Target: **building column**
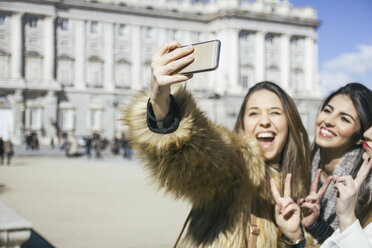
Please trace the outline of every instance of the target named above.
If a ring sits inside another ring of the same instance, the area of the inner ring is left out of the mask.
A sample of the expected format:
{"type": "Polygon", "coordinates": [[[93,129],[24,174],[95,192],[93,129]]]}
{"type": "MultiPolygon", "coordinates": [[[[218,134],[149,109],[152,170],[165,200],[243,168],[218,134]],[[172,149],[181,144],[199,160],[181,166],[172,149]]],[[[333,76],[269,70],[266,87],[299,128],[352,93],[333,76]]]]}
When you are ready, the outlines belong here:
{"type": "Polygon", "coordinates": [[[135,90],[141,89],[143,84],[141,81],[142,75],[141,77],[142,59],[142,44],[141,27],[139,26],[132,26],[131,29],[132,30],[131,35],[131,58],[132,76],[131,74],[132,81],[131,88],[135,90]]]}
{"type": "Polygon", "coordinates": [[[281,86],[286,90],[288,90],[290,78],[290,35],[288,34],[282,34],[281,37],[281,64],[280,62],[281,69],[280,67],[281,75],[281,86]]]}
{"type": "Polygon", "coordinates": [[[221,43],[221,51],[220,55],[219,68],[217,71],[217,83],[214,88],[215,92],[222,95],[226,92],[233,93],[241,93],[236,91],[238,91],[239,87],[238,88],[239,80],[239,30],[232,28],[225,28],[219,32],[218,36],[220,37],[221,43]]]}
{"type": "Polygon", "coordinates": [[[256,72],[255,79],[256,77],[256,82],[260,82],[265,80],[265,33],[260,31],[257,31],[256,34],[256,62],[255,64],[256,72]]]}
{"type": "Polygon", "coordinates": [[[20,79],[23,77],[22,67],[23,59],[22,60],[23,53],[22,55],[23,47],[22,49],[23,44],[22,23],[22,19],[23,13],[13,13],[11,20],[12,31],[11,34],[11,53],[12,51],[11,60],[11,78],[14,79],[20,79]]]}
{"type": "Polygon", "coordinates": [[[55,78],[55,33],[54,20],[55,20],[54,16],[45,16],[44,19],[44,62],[43,79],[47,81],[53,81],[55,78]]]}
{"type": "Polygon", "coordinates": [[[115,88],[114,81],[114,28],[114,24],[112,23],[105,23],[103,24],[104,28],[104,89],[107,90],[112,90],[115,88]]]}
{"type": "Polygon", "coordinates": [[[74,81],[75,88],[80,89],[85,89],[86,87],[86,32],[86,24],[85,20],[74,20],[75,24],[75,79],[75,83],[74,81]]]}
{"type": "Polygon", "coordinates": [[[315,80],[315,73],[316,75],[315,68],[315,62],[314,64],[315,58],[316,60],[314,49],[315,51],[315,45],[314,47],[315,40],[311,37],[306,37],[305,40],[305,44],[304,48],[305,48],[304,54],[305,52],[304,61],[304,73],[305,85],[304,89],[306,89],[306,91],[312,90],[312,85],[316,83],[315,80]]]}
{"type": "Polygon", "coordinates": [[[25,106],[24,105],[23,101],[22,90],[19,89],[15,91],[14,98],[14,105],[12,106],[13,112],[13,121],[14,125],[13,128],[14,142],[18,144],[24,143],[25,139],[24,135],[25,135],[23,123],[23,114],[25,106]]]}

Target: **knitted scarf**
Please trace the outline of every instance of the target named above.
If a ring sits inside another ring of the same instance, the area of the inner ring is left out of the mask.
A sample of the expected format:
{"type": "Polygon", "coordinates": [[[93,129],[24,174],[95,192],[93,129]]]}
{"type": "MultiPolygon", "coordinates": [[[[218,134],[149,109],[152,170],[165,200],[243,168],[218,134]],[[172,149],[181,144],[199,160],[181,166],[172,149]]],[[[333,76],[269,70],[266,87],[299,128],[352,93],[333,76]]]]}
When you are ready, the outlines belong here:
{"type": "MultiPolygon", "coordinates": [[[[334,184],[335,183],[331,182],[323,197],[321,201],[321,211],[320,215],[323,219],[325,221],[335,230],[339,227],[339,223],[338,219],[336,215],[336,205],[337,189],[334,188],[334,184]]],[[[346,175],[350,175],[354,168],[356,162],[362,151],[362,148],[356,148],[346,153],[335,167],[333,174],[334,175],[342,176],[346,175]]],[[[312,179],[313,179],[317,170],[321,166],[320,149],[318,148],[313,158],[312,163],[312,179]]],[[[320,184],[324,184],[321,181],[320,184]]]]}

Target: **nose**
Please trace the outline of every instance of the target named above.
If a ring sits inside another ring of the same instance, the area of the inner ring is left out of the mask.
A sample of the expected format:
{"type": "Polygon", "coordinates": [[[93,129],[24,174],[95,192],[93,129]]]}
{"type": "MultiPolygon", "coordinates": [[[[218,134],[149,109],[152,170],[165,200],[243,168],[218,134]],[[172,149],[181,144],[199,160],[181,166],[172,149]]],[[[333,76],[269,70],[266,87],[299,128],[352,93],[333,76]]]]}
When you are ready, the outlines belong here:
{"type": "Polygon", "coordinates": [[[372,141],[372,125],[370,128],[365,131],[363,135],[365,139],[365,140],[370,141],[372,141]]]}
{"type": "Polygon", "coordinates": [[[328,115],[325,119],[325,120],[324,122],[326,126],[334,126],[335,124],[335,117],[332,115],[328,115]]]}
{"type": "Polygon", "coordinates": [[[261,127],[265,127],[266,128],[271,126],[271,124],[269,116],[266,114],[262,114],[260,120],[259,124],[260,124],[261,127]]]}

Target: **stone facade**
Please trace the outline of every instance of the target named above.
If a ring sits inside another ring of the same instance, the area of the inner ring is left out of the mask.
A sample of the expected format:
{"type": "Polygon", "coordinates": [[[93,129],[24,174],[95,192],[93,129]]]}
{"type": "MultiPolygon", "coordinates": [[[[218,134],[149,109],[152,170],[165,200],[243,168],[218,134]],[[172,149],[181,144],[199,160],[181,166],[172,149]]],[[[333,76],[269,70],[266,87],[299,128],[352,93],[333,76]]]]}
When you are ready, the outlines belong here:
{"type": "MultiPolygon", "coordinates": [[[[313,8],[295,8],[288,1],[270,0],[247,1],[241,0],[212,0],[208,1],[186,0],[43,0],[27,1],[0,1],[0,100],[0,115],[6,116],[10,114],[13,121],[10,133],[15,143],[21,143],[29,132],[37,132],[43,144],[63,133],[74,133],[78,135],[86,135],[97,132],[108,138],[118,135],[126,128],[120,125],[120,108],[129,102],[135,91],[148,88],[150,77],[150,60],[152,55],[161,44],[170,40],[178,40],[182,45],[213,39],[221,40],[221,53],[219,69],[212,72],[196,74],[187,84],[197,97],[201,107],[206,110],[212,119],[231,128],[234,124],[242,99],[247,91],[255,82],[269,80],[279,84],[295,99],[309,133],[313,135],[314,121],[321,95],[317,71],[317,28],[320,24],[313,8]]],[[[0,125],[0,132],[5,124],[0,125]]]]}

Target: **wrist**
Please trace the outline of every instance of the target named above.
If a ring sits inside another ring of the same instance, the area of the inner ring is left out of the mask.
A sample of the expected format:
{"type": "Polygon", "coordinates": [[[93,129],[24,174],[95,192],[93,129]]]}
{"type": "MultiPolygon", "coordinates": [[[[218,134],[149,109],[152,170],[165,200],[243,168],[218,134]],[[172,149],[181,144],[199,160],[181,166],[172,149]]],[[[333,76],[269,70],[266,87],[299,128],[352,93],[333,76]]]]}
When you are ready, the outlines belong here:
{"type": "Polygon", "coordinates": [[[354,214],[350,215],[342,216],[338,216],[340,229],[340,232],[342,232],[344,231],[356,221],[356,218],[354,214]]]}
{"type": "Polygon", "coordinates": [[[164,118],[165,118],[169,111],[170,107],[170,97],[169,95],[164,99],[155,99],[151,98],[150,101],[151,104],[154,111],[155,117],[157,120],[161,120],[164,118]]]}
{"type": "Polygon", "coordinates": [[[302,228],[300,227],[296,232],[288,234],[284,234],[282,235],[282,239],[285,244],[290,246],[297,245],[304,241],[305,238],[304,233],[302,228]]]}
{"type": "Polygon", "coordinates": [[[303,232],[301,226],[299,229],[294,232],[288,233],[289,234],[284,234],[287,239],[294,242],[297,240],[299,240],[303,238],[303,232]]]}

